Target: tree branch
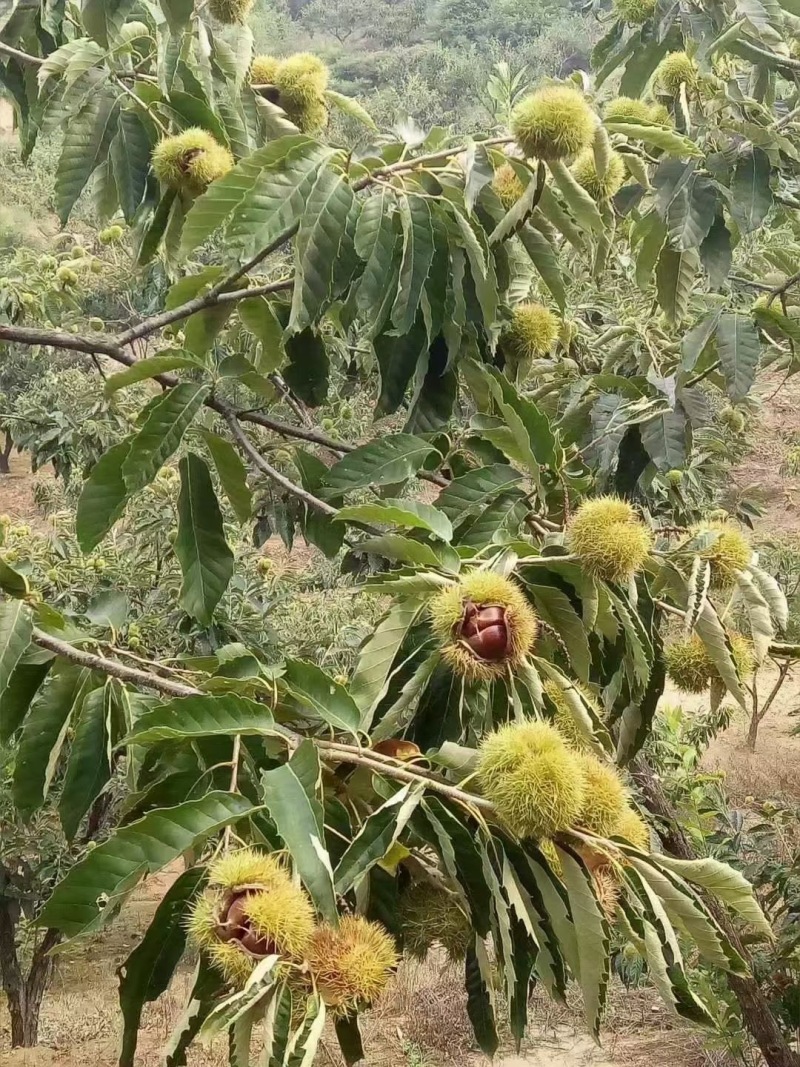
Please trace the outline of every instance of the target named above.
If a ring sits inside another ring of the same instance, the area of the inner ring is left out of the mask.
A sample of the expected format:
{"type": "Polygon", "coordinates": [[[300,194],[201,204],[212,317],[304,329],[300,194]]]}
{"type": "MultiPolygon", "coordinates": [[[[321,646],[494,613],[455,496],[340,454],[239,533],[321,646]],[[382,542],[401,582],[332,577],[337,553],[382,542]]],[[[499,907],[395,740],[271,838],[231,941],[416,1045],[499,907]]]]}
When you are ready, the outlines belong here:
{"type": "Polygon", "coordinates": [[[244,432],[234,412],[223,405],[221,412],[227,423],[234,438],[242,451],[256,468],[266,474],[270,479],[296,497],[312,509],[329,516],[335,516],[338,510],[291,481],[264,459],[244,432]]]}
{"type": "Polygon", "coordinates": [[[11,46],[0,41],[0,53],[16,59],[20,62],[42,67],[45,61],[43,58],[32,55],[11,46]]]}

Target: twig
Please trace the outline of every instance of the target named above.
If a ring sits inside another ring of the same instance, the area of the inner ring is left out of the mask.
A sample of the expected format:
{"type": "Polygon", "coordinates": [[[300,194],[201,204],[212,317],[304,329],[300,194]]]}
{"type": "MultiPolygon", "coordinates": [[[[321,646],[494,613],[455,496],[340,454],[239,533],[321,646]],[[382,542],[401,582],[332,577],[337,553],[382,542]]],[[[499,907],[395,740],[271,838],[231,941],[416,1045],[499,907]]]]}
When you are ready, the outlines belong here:
{"type": "MultiPolygon", "coordinates": [[[[238,790],[238,779],[239,765],[241,753],[241,734],[236,734],[233,739],[233,744],[231,760],[231,774],[229,788],[229,793],[236,793],[238,790]]],[[[223,850],[227,851],[229,849],[232,832],[232,825],[227,825],[224,831],[223,838],[223,850]]]]}
{"type": "Polygon", "coordinates": [[[314,510],[329,516],[334,516],[338,513],[338,509],[333,507],[289,479],[265,460],[244,432],[235,413],[230,409],[226,409],[223,405],[221,412],[227,423],[234,438],[242,451],[257,469],[261,471],[277,484],[302,501],[314,510]]]}
{"type": "Polygon", "coordinates": [[[766,303],[768,309],[776,298],[784,294],[787,290],[800,281],[800,270],[792,275],[782,283],[772,289],[766,303]]]}
{"type": "Polygon", "coordinates": [[[780,665],[778,678],[757,715],[757,721],[760,723],[766,715],[785,681],[792,664],[791,659],[786,659],[780,665]]]}
{"type": "Polygon", "coordinates": [[[42,66],[45,61],[43,58],[32,55],[4,43],[0,41],[0,54],[5,54],[23,63],[27,63],[31,65],[42,66]]]}
{"type": "Polygon", "coordinates": [[[707,378],[721,366],[720,360],[718,360],[713,363],[704,371],[687,381],[685,387],[688,388],[697,385],[707,378]]]}

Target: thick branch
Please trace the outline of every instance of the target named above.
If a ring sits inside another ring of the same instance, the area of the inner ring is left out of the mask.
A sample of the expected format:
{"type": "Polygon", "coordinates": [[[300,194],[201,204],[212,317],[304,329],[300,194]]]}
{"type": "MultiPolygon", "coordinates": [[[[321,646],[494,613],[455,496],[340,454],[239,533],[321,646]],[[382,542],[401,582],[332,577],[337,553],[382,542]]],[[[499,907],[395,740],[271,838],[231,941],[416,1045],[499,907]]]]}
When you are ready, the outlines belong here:
{"type": "Polygon", "coordinates": [[[41,329],[0,324],[0,342],[14,343],[35,346],[44,346],[80,352],[92,355],[102,354],[130,366],[135,361],[135,357],[124,352],[118,343],[100,335],[82,336],[52,329],[41,329]]]}
{"type": "Polygon", "coordinates": [[[0,41],[0,53],[16,59],[20,62],[41,67],[45,61],[43,58],[32,55],[11,46],[0,41]]]}

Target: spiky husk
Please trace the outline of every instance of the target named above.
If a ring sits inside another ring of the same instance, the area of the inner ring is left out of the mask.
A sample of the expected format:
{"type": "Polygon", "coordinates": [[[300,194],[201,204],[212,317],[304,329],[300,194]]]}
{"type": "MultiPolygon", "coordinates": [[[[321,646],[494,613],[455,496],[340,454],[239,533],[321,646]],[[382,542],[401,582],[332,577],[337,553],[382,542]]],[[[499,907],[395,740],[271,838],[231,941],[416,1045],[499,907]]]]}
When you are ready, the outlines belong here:
{"type": "Polygon", "coordinates": [[[152,161],[154,172],[159,181],[170,188],[197,194],[201,193],[214,181],[228,173],[234,165],[234,160],[228,149],[218,143],[208,131],[198,128],[190,128],[179,134],[163,138],[153,150],[152,161]]]}
{"type": "Polygon", "coordinates": [[[672,117],[667,107],[661,103],[655,103],[651,109],[651,122],[658,123],[667,126],[673,125],[672,117]]]}
{"type": "Polygon", "coordinates": [[[630,504],[615,497],[607,496],[587,501],[580,506],[568,527],[567,540],[570,551],[577,555],[583,567],[591,574],[606,581],[625,582],[640,570],[650,551],[653,540],[651,531],[643,524],[630,504]]]}
{"type": "Polygon", "coordinates": [[[192,945],[201,950],[206,950],[219,941],[216,934],[217,918],[217,897],[212,894],[200,894],[193,903],[189,911],[186,922],[186,930],[189,941],[192,945]]]}
{"type": "Polygon", "coordinates": [[[752,548],[748,540],[739,530],[725,522],[702,522],[691,529],[690,536],[694,538],[707,533],[717,533],[716,540],[706,548],[696,552],[700,557],[710,563],[712,585],[716,588],[728,588],[735,582],[737,574],[748,566],[752,558],[752,548]]]}
{"type": "Polygon", "coordinates": [[[641,24],[651,17],[655,9],[655,0],[614,0],[613,6],[617,15],[629,24],[641,24]]]}
{"type": "Polygon", "coordinates": [[[218,972],[222,974],[228,984],[235,987],[240,987],[245,984],[258,962],[256,958],[244,952],[233,942],[214,941],[207,949],[207,955],[209,962],[218,972]]]}
{"type": "Polygon", "coordinates": [[[209,0],[208,9],[211,15],[218,21],[226,25],[241,24],[245,22],[250,14],[256,0],[209,0]]]}
{"type": "Polygon", "coordinates": [[[563,874],[563,869],[560,857],[553,841],[548,838],[543,838],[538,843],[538,847],[545,858],[552,871],[560,878],[563,874]]]}
{"type": "Polygon", "coordinates": [[[643,851],[650,851],[650,831],[648,825],[639,813],[633,807],[629,807],[621,814],[614,831],[614,836],[622,837],[633,846],[643,851]]]}
{"type": "Polygon", "coordinates": [[[655,73],[655,84],[669,96],[678,96],[682,83],[686,85],[687,92],[692,92],[697,86],[699,70],[694,60],[690,58],[685,51],[675,51],[667,54],[657,67],[655,73]]]}
{"type": "Polygon", "coordinates": [[[375,1002],[384,991],[398,962],[398,958],[393,939],[379,923],[369,921],[359,916],[344,916],[337,928],[322,925],[316,929],[308,949],[307,960],[317,988],[326,1004],[335,1015],[344,1015],[375,1002]]]}
{"type": "Polygon", "coordinates": [[[652,114],[653,106],[640,99],[621,96],[610,101],[604,105],[604,116],[607,120],[632,123],[645,123],[653,121],[652,114]]]}
{"type": "Polygon", "coordinates": [[[523,362],[546,355],[552,348],[559,337],[561,326],[560,319],[551,311],[540,303],[531,302],[517,306],[514,310],[510,322],[505,328],[502,335],[503,346],[517,362],[523,362]]]}
{"type": "Polygon", "coordinates": [[[262,852],[252,848],[243,848],[220,856],[209,865],[208,874],[209,886],[232,890],[244,887],[259,887],[267,889],[287,884],[291,881],[285,866],[272,854],[262,852]]]}
{"type": "Polygon", "coordinates": [[[577,818],[585,802],[585,784],[577,755],[571,752],[556,729],[545,722],[530,722],[506,724],[484,738],[479,752],[478,776],[484,796],[495,804],[498,814],[513,832],[522,837],[548,837],[569,827],[577,818]]]}
{"type": "Polygon", "coordinates": [[[287,958],[299,958],[306,951],[315,927],[315,915],[309,899],[301,888],[288,881],[284,884],[273,886],[269,891],[252,893],[245,901],[244,910],[254,929],[260,936],[271,941],[277,953],[287,958]]]}
{"type": "Polygon", "coordinates": [[[452,962],[459,962],[464,959],[473,939],[472,925],[453,894],[446,889],[428,882],[417,882],[403,892],[399,901],[399,915],[404,935],[405,952],[415,959],[424,959],[433,945],[438,942],[445,949],[452,962]]]}
{"type": "Polygon", "coordinates": [[[682,692],[701,693],[708,689],[714,670],[714,665],[701,639],[696,634],[686,639],[674,642],[664,648],[664,657],[667,674],[671,682],[682,692]]]}
{"type": "Polygon", "coordinates": [[[578,818],[579,824],[600,836],[607,837],[612,835],[629,803],[628,791],[615,769],[603,763],[592,754],[583,753],[578,758],[585,785],[584,802],[578,818]]]}
{"type": "Polygon", "coordinates": [[[281,61],[278,58],[265,54],[255,56],[252,62],[249,74],[249,82],[253,85],[275,85],[279,66],[281,61]]]}
{"type": "Polygon", "coordinates": [[[536,637],[537,631],[536,615],[519,587],[511,580],[490,572],[473,572],[440,593],[430,601],[429,610],[433,631],[440,640],[443,659],[454,672],[470,680],[488,680],[505,675],[523,662],[536,637]],[[479,659],[466,644],[458,639],[456,632],[464,617],[465,605],[468,601],[478,605],[499,605],[505,609],[507,625],[510,637],[510,648],[504,660],[494,662],[479,659]]]}
{"type": "Polygon", "coordinates": [[[327,124],[329,115],[328,110],[322,100],[310,100],[301,104],[294,104],[288,101],[284,108],[288,117],[301,132],[308,133],[319,133],[327,124]]]}
{"type": "Polygon", "coordinates": [[[524,193],[524,186],[513,166],[506,162],[496,170],[493,178],[492,187],[506,210],[510,209],[524,193]]]}
{"type": "Polygon", "coordinates": [[[612,149],[606,171],[601,177],[598,173],[593,150],[589,148],[580,153],[571,169],[576,180],[589,194],[594,200],[604,200],[609,199],[617,193],[625,181],[626,172],[622,156],[612,149]]]}
{"type": "Polygon", "coordinates": [[[746,680],[753,675],[755,667],[755,658],[753,644],[745,635],[737,632],[729,632],[729,637],[732,648],[732,657],[738,673],[741,679],[746,680]]]}
{"type": "MultiPolygon", "coordinates": [[[[573,713],[560,686],[551,680],[546,680],[543,687],[544,692],[556,709],[553,719],[553,723],[570,748],[576,751],[586,751],[590,747],[588,739],[578,726],[573,713]]],[[[581,691],[586,700],[599,712],[594,696],[587,688],[580,686],[581,691]]]]}
{"type": "Polygon", "coordinates": [[[328,85],[329,73],[327,66],[316,56],[310,53],[297,53],[279,63],[275,78],[275,83],[279,89],[281,107],[296,106],[320,101],[328,85]]]}
{"type": "Polygon", "coordinates": [[[549,160],[556,160],[573,156],[592,144],[596,122],[596,118],[583,95],[576,89],[566,86],[549,86],[528,95],[517,106],[512,114],[511,125],[513,136],[526,156],[549,160]]]}
{"type": "Polygon", "coordinates": [[[594,869],[591,875],[598,903],[605,916],[609,921],[613,921],[617,911],[622,890],[618,877],[612,865],[607,864],[594,869]]]}

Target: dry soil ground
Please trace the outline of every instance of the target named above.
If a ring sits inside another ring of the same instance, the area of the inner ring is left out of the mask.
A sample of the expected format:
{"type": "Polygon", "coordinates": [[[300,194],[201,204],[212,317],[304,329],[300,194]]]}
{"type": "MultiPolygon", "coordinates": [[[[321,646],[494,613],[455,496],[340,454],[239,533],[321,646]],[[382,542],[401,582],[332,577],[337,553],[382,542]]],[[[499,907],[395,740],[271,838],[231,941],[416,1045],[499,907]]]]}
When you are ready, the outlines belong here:
{"type": "MultiPolygon", "coordinates": [[[[60,957],[43,1012],[40,1047],[32,1051],[0,1051],[0,1067],[109,1067],[116,1062],[118,1020],[114,972],[139,937],[168,882],[169,874],[148,880],[111,931],[71,957],[60,957]]],[[[602,1050],[583,1034],[576,1012],[555,1006],[538,994],[532,1005],[532,1035],[518,1059],[509,1053],[504,1067],[711,1067],[725,1062],[716,1054],[703,1051],[701,1040],[672,1017],[649,992],[624,993],[614,987],[602,1050]]],[[[436,964],[405,965],[379,1009],[366,1019],[365,1037],[370,1067],[474,1067],[485,1062],[473,1047],[458,975],[436,964]]],[[[743,749],[744,722],[736,722],[711,748],[707,766],[725,771],[737,800],[748,794],[764,798],[783,792],[800,797],[800,740],[789,733],[798,720],[789,717],[800,704],[800,666],[785,687],[763,727],[755,754],[743,749]]],[[[740,490],[756,484],[767,512],[759,524],[761,536],[800,536],[800,479],[783,477],[779,463],[800,429],[800,382],[784,385],[777,379],[767,382],[762,392],[773,395],[763,415],[759,444],[734,476],[740,490]]],[[[161,1062],[160,1051],[184,1003],[191,975],[188,967],[180,972],[168,994],[146,1011],[138,1061],[141,1067],[154,1067],[161,1062]]],[[[14,457],[11,476],[0,479],[0,512],[38,526],[45,525],[31,495],[34,480],[20,457],[14,457]]],[[[195,1049],[189,1062],[195,1067],[221,1067],[226,1061],[225,1048],[195,1049]]],[[[326,1039],[320,1067],[340,1067],[333,1040],[326,1039]]],[[[0,1008],[0,1050],[8,1049],[8,1026],[0,1008]]]]}

